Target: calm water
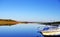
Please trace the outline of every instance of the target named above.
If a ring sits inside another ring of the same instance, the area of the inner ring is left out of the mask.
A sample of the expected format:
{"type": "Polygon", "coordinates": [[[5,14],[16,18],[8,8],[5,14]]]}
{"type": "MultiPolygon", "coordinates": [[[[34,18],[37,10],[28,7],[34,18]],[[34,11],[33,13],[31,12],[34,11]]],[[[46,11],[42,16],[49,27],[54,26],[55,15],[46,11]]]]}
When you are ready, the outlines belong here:
{"type": "Polygon", "coordinates": [[[0,26],[0,37],[35,37],[40,36],[38,37],[43,37],[38,31],[38,27],[40,27],[39,31],[41,29],[43,29],[43,27],[39,25],[33,24],[20,24],[22,25],[17,24],[19,25],[9,26],[0,26]]]}

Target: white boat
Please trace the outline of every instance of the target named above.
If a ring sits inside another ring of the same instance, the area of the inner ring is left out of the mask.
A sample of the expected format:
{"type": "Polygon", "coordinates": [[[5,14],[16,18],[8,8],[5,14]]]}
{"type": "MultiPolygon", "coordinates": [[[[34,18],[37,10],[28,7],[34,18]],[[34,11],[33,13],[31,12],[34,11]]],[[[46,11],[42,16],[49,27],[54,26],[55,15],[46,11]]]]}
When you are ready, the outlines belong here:
{"type": "Polygon", "coordinates": [[[43,35],[49,36],[48,35],[54,36],[53,35],[57,36],[55,35],[60,35],[60,28],[58,27],[49,27],[45,28],[41,31],[43,35]]]}

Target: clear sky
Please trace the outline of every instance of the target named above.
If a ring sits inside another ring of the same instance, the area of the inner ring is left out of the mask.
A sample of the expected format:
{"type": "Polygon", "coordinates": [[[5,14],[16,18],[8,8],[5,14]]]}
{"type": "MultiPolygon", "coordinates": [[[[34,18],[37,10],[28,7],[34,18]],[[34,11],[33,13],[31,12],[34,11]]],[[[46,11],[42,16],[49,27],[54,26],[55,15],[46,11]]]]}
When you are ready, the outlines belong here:
{"type": "Polygon", "coordinates": [[[0,0],[0,18],[1,18],[5,19],[3,18],[11,19],[22,20],[20,21],[25,20],[25,21],[28,20],[33,21],[31,20],[35,21],[39,21],[44,20],[42,21],[55,20],[60,20],[60,0],[0,0]]]}

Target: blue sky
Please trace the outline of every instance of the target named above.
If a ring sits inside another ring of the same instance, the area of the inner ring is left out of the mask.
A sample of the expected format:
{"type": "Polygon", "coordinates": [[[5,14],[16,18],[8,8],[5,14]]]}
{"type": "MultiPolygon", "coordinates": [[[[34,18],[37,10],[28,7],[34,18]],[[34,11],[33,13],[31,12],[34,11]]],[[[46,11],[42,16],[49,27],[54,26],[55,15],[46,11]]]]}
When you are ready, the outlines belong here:
{"type": "Polygon", "coordinates": [[[27,21],[25,20],[33,21],[31,20],[36,21],[42,21],[43,19],[43,21],[56,20],[60,20],[59,17],[60,19],[60,1],[58,0],[0,0],[0,18],[14,19],[18,20],[22,20],[27,21]]]}

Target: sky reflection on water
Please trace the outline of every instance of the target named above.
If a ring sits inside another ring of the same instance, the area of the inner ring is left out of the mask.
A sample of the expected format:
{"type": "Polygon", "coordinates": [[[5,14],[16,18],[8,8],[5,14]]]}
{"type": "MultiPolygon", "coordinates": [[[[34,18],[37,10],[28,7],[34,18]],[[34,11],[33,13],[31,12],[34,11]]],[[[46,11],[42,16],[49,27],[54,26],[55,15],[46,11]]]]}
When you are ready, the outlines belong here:
{"type": "Polygon", "coordinates": [[[0,26],[0,37],[34,37],[38,36],[42,37],[42,35],[36,31],[38,31],[37,27],[38,28],[40,26],[40,29],[44,29],[43,28],[42,26],[38,25],[34,24],[20,24],[22,25],[16,24],[18,25],[8,26],[0,26]]]}

